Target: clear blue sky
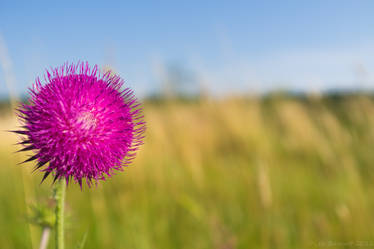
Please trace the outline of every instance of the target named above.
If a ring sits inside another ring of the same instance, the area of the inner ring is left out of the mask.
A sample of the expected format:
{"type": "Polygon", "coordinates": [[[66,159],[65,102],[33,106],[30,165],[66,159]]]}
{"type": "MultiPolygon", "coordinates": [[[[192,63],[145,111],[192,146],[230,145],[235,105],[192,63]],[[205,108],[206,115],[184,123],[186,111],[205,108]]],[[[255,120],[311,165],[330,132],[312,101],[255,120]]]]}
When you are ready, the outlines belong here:
{"type": "Polygon", "coordinates": [[[176,63],[181,65],[194,72],[207,88],[216,93],[244,91],[250,90],[259,91],[282,88],[297,90],[320,90],[332,88],[373,87],[374,71],[374,1],[347,1],[341,0],[299,1],[158,1],[70,1],[0,1],[0,39],[6,54],[0,57],[11,62],[10,70],[5,72],[4,67],[0,67],[0,94],[5,94],[7,90],[5,83],[6,73],[14,75],[15,89],[17,93],[21,94],[46,67],[59,65],[66,61],[88,60],[92,64],[104,65],[110,63],[122,77],[141,95],[149,93],[158,87],[166,65],[176,63]]]}

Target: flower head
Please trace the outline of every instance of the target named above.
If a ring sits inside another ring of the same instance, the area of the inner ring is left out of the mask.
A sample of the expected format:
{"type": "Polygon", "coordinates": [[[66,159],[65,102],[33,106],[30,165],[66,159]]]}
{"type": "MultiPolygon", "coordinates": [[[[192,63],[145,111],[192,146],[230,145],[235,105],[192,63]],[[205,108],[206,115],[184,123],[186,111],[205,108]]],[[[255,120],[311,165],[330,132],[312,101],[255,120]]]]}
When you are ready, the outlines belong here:
{"type": "Polygon", "coordinates": [[[91,67],[86,63],[64,65],[48,71],[44,77],[46,84],[42,84],[39,77],[29,91],[30,97],[27,104],[23,104],[18,110],[18,115],[23,123],[23,130],[14,131],[25,136],[21,143],[24,147],[21,151],[31,150],[36,153],[24,162],[37,160],[36,168],[44,172],[43,181],[50,174],[54,175],[54,181],[61,178],[66,179],[67,184],[71,178],[82,186],[82,181],[85,177],[88,186],[113,174],[115,170],[119,170],[128,165],[135,156],[136,151],[143,141],[145,128],[145,123],[143,119],[142,109],[129,87],[121,91],[124,81],[118,76],[110,73],[112,72],[100,73],[97,66],[91,67]]]}

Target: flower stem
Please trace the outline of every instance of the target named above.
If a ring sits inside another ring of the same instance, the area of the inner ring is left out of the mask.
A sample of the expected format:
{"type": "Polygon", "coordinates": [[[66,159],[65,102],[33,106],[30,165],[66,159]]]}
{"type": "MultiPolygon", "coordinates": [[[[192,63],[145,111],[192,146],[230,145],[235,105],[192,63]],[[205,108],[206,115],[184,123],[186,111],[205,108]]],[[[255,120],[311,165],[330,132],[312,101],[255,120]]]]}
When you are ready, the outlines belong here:
{"type": "Polygon", "coordinates": [[[54,196],[56,203],[55,216],[56,214],[55,233],[55,237],[56,249],[64,249],[64,207],[65,191],[66,185],[65,180],[61,179],[57,181],[54,192],[54,196]]]}

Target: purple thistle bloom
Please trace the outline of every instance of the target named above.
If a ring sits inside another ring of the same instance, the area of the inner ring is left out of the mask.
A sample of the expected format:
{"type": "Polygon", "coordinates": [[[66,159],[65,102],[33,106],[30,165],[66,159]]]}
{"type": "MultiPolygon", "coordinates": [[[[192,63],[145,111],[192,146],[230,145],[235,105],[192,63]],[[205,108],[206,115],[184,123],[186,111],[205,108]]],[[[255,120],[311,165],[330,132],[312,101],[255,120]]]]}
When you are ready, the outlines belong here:
{"type": "Polygon", "coordinates": [[[100,180],[105,180],[106,176],[110,177],[115,170],[119,170],[128,165],[135,156],[137,148],[143,143],[145,124],[143,118],[142,109],[130,89],[120,90],[124,83],[121,78],[108,72],[101,74],[96,64],[92,69],[87,63],[77,63],[79,64],[64,65],[46,72],[44,78],[47,83],[42,85],[38,77],[30,92],[29,102],[18,109],[18,116],[22,119],[24,129],[14,132],[27,136],[19,143],[25,146],[21,151],[33,150],[36,154],[23,162],[37,160],[36,168],[44,172],[43,182],[51,172],[55,180],[65,177],[67,184],[72,178],[82,186],[82,179],[86,177],[86,183],[90,186],[100,180]]]}

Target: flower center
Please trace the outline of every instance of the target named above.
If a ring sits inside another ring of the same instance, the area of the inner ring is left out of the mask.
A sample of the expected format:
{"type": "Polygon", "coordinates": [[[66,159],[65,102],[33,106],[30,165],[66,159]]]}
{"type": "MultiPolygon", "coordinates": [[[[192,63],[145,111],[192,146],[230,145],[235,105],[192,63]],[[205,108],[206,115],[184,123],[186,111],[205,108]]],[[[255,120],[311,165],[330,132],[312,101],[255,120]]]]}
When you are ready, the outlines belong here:
{"type": "Polygon", "coordinates": [[[95,117],[91,112],[87,111],[82,111],[84,112],[80,112],[77,116],[77,121],[79,125],[80,123],[80,128],[85,129],[83,130],[88,130],[93,129],[96,127],[97,123],[97,121],[95,117]]]}

